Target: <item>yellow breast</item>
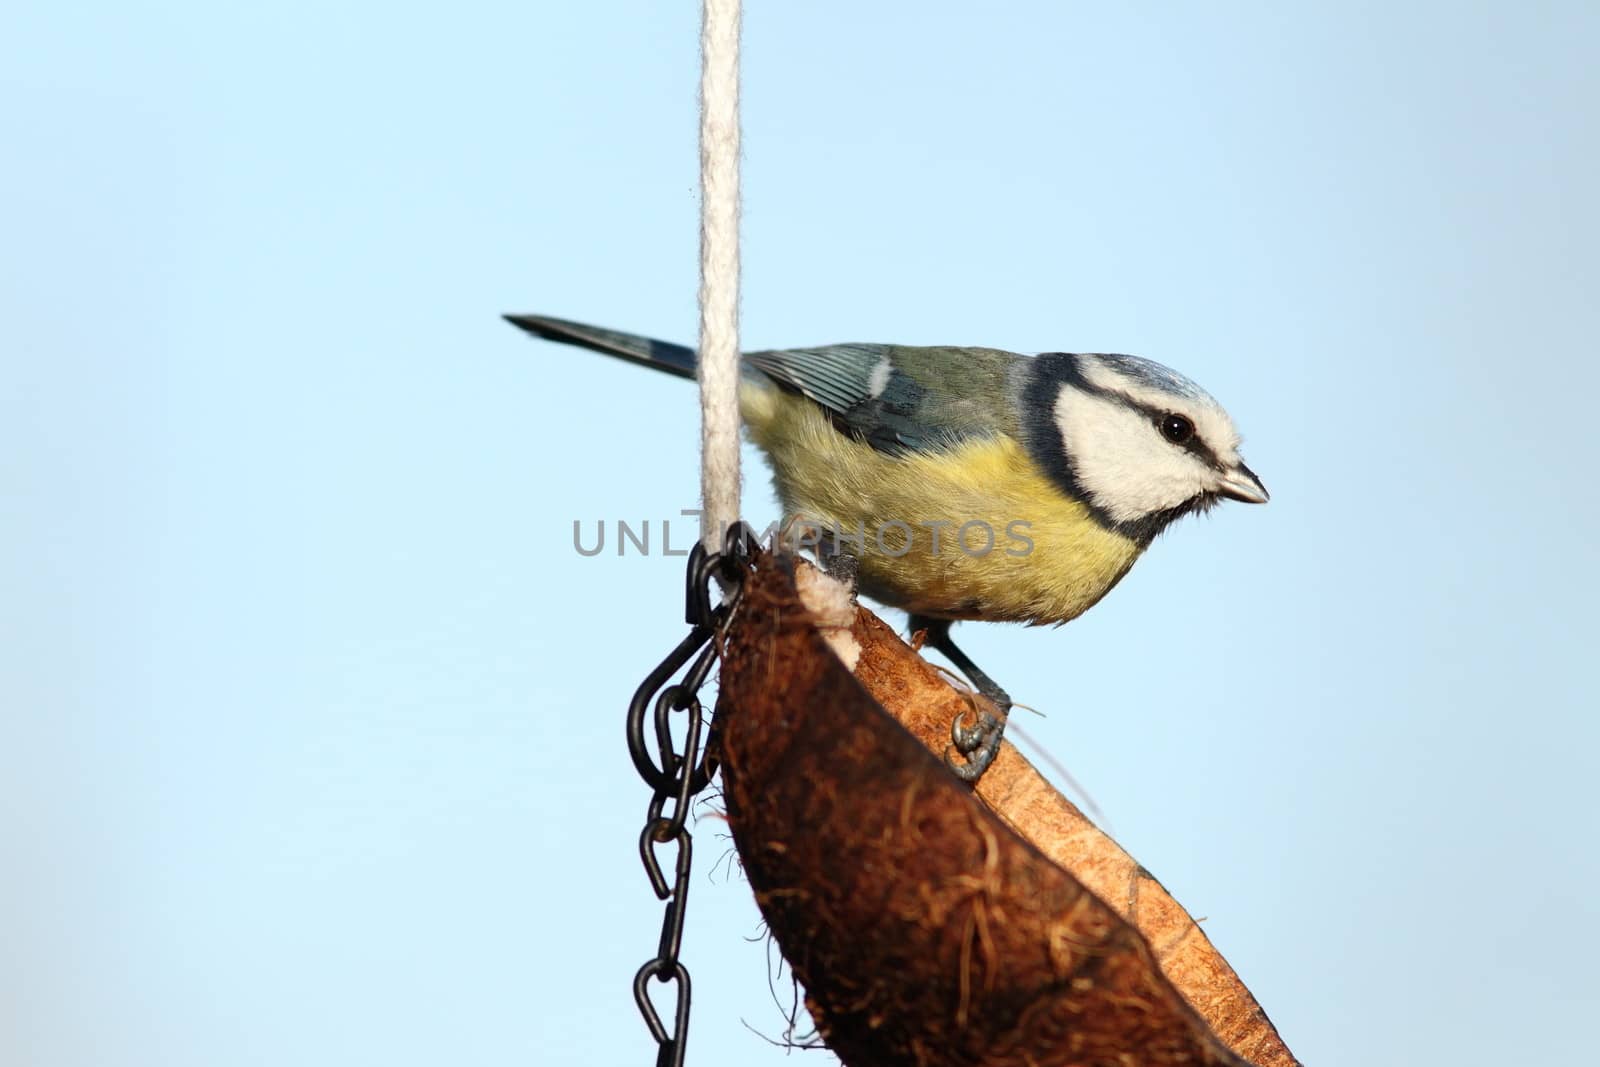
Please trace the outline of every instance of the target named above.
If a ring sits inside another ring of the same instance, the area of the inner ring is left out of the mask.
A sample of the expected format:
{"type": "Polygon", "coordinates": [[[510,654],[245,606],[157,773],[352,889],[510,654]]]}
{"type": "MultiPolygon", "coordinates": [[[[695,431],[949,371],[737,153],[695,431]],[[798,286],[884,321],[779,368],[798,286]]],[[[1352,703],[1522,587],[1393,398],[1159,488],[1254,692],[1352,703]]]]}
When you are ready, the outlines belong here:
{"type": "Polygon", "coordinates": [[[1084,505],[1064,495],[1009,435],[971,440],[941,452],[889,456],[838,432],[814,404],[758,386],[745,386],[741,402],[752,439],[769,455],[786,518],[812,521],[860,539],[846,544],[860,556],[861,589],[867,596],[906,610],[935,617],[1055,623],[1072,619],[1093,605],[1128,571],[1142,550],[1139,544],[1098,524],[1084,505]]]}

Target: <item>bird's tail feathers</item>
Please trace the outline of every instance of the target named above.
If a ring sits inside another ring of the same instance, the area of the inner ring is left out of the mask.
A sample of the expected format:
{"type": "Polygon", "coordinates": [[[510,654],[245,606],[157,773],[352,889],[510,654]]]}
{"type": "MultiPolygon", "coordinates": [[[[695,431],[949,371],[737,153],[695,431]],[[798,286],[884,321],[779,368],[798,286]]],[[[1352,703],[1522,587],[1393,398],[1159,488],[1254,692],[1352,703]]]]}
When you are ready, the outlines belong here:
{"type": "Polygon", "coordinates": [[[506,320],[530,333],[545,339],[579,346],[653,368],[677,376],[691,379],[695,377],[696,354],[692,348],[636,335],[545,316],[507,314],[506,320]]]}

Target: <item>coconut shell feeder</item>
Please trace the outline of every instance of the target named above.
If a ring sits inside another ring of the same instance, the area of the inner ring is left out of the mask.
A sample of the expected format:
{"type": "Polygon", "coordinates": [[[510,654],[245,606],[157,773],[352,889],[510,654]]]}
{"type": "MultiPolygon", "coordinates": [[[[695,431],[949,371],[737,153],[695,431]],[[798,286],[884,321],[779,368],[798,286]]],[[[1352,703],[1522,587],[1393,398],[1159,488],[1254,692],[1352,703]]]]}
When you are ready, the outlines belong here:
{"type": "Polygon", "coordinates": [[[1083,1067],[1185,1064],[1286,1067],[1297,1063],[1253,997],[1188,913],[1140,866],[1042,778],[1009,742],[975,788],[958,780],[943,762],[951,721],[970,701],[885,625],[807,563],[790,555],[757,552],[722,642],[720,691],[712,731],[732,835],[762,914],[802,986],[820,1036],[848,1067],[1083,1067]]]}

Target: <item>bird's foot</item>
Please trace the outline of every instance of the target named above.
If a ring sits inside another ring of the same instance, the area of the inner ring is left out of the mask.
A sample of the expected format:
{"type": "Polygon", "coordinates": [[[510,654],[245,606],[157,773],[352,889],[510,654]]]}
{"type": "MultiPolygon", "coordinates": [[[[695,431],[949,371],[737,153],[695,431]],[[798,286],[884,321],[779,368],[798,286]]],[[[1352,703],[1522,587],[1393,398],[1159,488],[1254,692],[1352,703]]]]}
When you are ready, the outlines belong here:
{"type": "Polygon", "coordinates": [[[974,725],[965,725],[969,712],[963,711],[953,719],[951,727],[952,750],[946,752],[946,763],[956,775],[964,781],[974,783],[984,774],[998,755],[1005,727],[1005,719],[1010,707],[998,704],[979,694],[965,694],[971,706],[971,714],[975,721],[974,725]],[[962,757],[959,761],[954,757],[957,752],[962,757]]]}

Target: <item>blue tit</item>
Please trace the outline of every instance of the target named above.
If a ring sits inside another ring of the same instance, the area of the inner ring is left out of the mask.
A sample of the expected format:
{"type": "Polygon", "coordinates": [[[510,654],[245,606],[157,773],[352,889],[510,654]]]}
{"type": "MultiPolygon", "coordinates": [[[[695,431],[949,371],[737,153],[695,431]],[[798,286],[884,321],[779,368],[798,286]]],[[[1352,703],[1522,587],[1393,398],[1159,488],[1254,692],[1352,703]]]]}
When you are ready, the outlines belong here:
{"type": "MultiPolygon", "coordinates": [[[[1085,612],[1118,583],[1156,536],[1179,517],[1207,510],[1222,499],[1264,504],[1269,494],[1239,454],[1239,435],[1225,410],[1194,382],[1167,367],[1135,356],[1054,352],[1031,357],[987,348],[842,344],[744,354],[739,403],[749,436],[767,455],[786,516],[830,533],[829,569],[854,574],[862,594],[910,613],[910,627],[954,663],[995,706],[970,727],[953,723],[952,738],[964,761],[951,764],[966,780],[975,780],[995,757],[1010,699],[949,638],[957,619],[1061,624],[1085,612]]],[[[683,346],[548,317],[516,315],[507,320],[539,337],[589,348],[686,378],[695,375],[695,353],[683,346]]]]}

